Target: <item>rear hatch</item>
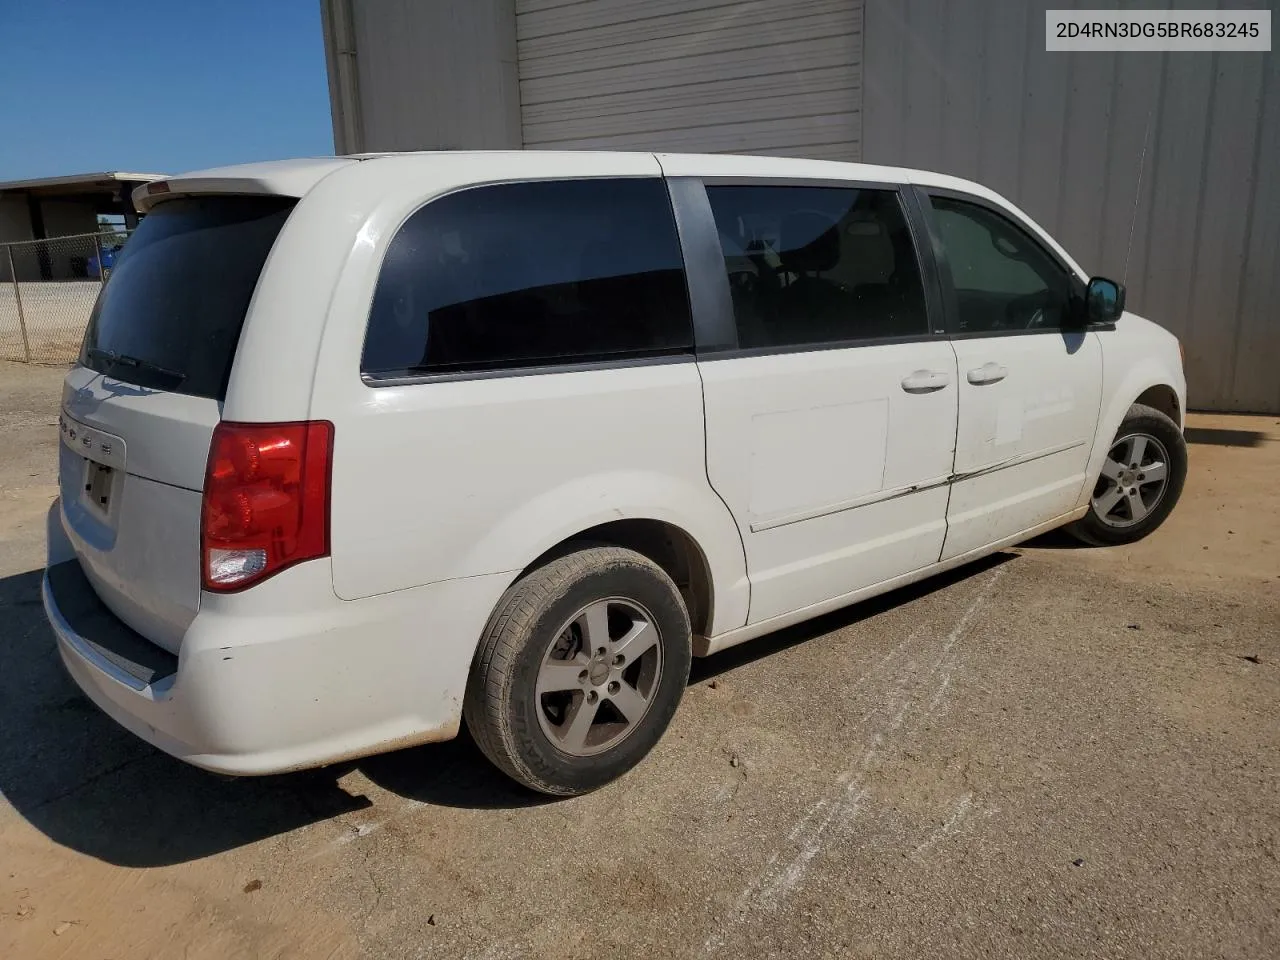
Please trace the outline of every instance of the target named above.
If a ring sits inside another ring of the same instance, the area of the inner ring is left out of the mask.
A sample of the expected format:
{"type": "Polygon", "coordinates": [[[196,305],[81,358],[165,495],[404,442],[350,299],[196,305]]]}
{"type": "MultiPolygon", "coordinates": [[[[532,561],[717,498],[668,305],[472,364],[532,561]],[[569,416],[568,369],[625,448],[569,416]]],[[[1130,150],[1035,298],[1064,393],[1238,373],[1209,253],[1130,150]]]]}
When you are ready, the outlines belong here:
{"type": "Polygon", "coordinates": [[[79,361],[66,378],[61,415],[60,482],[64,524],[85,574],[104,603],[134,630],[175,654],[199,606],[201,494],[212,432],[220,419],[227,384],[249,303],[268,255],[296,200],[282,197],[215,195],[176,198],[156,204],[124,247],[92,313],[79,361]]]}

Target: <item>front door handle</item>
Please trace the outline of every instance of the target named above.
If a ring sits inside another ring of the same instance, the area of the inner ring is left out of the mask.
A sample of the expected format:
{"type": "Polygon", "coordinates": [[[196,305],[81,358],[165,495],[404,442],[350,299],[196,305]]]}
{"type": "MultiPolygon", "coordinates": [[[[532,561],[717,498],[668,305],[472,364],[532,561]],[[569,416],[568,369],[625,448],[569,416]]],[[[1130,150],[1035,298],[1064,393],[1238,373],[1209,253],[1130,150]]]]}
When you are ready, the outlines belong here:
{"type": "Polygon", "coordinates": [[[1008,374],[1007,368],[993,361],[984,364],[967,372],[967,379],[970,384],[983,385],[995,383],[1004,379],[1008,374]]]}
{"type": "Polygon", "coordinates": [[[901,381],[902,388],[909,393],[927,393],[945,388],[950,382],[949,373],[922,369],[913,372],[901,381]]]}

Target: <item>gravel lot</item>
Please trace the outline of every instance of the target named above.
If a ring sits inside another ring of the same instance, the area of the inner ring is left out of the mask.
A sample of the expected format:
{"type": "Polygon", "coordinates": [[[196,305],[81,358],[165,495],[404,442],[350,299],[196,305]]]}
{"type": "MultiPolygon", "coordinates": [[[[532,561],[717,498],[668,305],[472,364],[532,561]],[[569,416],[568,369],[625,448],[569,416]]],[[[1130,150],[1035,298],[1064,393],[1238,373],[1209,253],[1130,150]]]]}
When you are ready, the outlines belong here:
{"type": "Polygon", "coordinates": [[[59,371],[0,362],[0,958],[194,957],[563,958],[582,957],[1272,957],[1280,955],[1280,427],[1277,417],[1191,417],[1192,472],[1182,504],[1156,536],[1132,548],[1093,551],[1054,536],[959,572],[698,662],[680,713],[654,756],[621,782],[585,798],[549,803],[513,788],[464,740],[286,777],[233,781],[205,775],[143,745],[96,712],[62,673],[38,604],[44,512],[52,498],[59,371]]]}
{"type": "Polygon", "coordinates": [[[12,282],[0,281],[0,360],[24,360],[28,348],[35,362],[46,363],[69,362],[78,355],[86,325],[100,289],[98,280],[81,280],[20,283],[22,315],[26,329],[25,343],[19,318],[18,301],[12,282]]]}

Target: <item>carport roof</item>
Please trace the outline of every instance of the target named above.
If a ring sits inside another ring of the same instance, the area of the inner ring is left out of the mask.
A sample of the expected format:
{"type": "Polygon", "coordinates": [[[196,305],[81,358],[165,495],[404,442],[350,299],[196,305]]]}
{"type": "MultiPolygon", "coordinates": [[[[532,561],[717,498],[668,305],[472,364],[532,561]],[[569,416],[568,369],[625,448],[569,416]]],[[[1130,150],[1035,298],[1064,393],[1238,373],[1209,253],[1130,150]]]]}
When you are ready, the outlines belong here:
{"type": "Polygon", "coordinates": [[[37,193],[48,196],[63,193],[81,194],[103,192],[115,192],[121,182],[147,182],[164,178],[165,174],[118,171],[104,171],[91,173],[8,181],[0,181],[0,193],[10,192],[37,193]]]}

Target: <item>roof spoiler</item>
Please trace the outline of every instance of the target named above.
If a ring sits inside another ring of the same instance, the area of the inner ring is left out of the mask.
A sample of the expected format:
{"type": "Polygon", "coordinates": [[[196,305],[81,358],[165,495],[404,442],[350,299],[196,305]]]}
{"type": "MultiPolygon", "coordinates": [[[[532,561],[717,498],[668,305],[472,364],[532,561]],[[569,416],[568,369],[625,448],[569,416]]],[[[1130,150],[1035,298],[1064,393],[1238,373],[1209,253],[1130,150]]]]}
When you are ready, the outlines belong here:
{"type": "Polygon", "coordinates": [[[284,196],[301,197],[329,174],[359,161],[346,158],[330,157],[246,164],[198,171],[157,180],[138,187],[132,193],[133,206],[141,213],[147,213],[157,204],[178,196],[220,194],[284,196]]]}

